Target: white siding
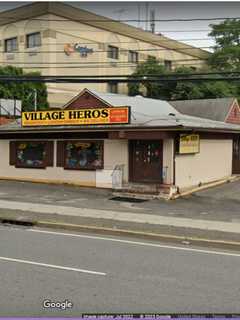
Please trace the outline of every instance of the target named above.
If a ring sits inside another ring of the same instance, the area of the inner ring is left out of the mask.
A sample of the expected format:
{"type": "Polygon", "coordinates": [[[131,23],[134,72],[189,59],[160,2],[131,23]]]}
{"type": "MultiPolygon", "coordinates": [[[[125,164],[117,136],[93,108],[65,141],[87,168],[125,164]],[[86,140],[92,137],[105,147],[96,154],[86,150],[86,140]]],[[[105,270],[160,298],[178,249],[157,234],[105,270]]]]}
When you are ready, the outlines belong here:
{"type": "Polygon", "coordinates": [[[232,170],[232,140],[204,140],[204,139],[200,141],[200,153],[196,154],[186,155],[176,155],[176,184],[180,189],[186,189],[195,186],[199,185],[201,183],[205,183],[221,179],[226,177],[231,176],[232,170]]]}
{"type": "MultiPolygon", "coordinates": [[[[64,168],[56,167],[56,140],[55,143],[55,156],[54,167],[48,167],[44,169],[17,168],[9,165],[9,140],[1,140],[0,143],[1,165],[0,168],[0,178],[12,179],[21,180],[38,181],[60,183],[68,183],[85,186],[96,186],[96,171],[85,170],[64,170],[64,168]]],[[[120,164],[124,164],[124,178],[126,182],[128,179],[128,145],[127,141],[123,140],[104,140],[104,169],[99,171],[110,170],[114,169],[115,165],[120,164]]],[[[98,187],[106,187],[106,185],[99,183],[98,187]]]]}

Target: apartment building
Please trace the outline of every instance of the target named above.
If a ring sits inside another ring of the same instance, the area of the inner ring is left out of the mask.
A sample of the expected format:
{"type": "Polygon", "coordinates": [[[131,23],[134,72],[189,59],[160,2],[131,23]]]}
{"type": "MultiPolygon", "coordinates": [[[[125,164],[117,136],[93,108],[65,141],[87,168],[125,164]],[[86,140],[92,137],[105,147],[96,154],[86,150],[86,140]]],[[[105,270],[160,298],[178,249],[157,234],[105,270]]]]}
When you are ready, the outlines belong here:
{"type": "MultiPolygon", "coordinates": [[[[26,71],[39,71],[44,75],[122,75],[131,74],[135,69],[138,63],[145,61],[149,56],[157,58],[170,69],[180,65],[186,65],[196,68],[202,65],[209,54],[205,51],[165,37],[161,35],[154,34],[132,26],[59,2],[36,2],[18,8],[0,13],[0,34],[1,56],[0,60],[3,65],[12,65],[22,67],[26,71]]],[[[52,107],[61,106],[87,85],[85,84],[69,84],[48,84],[49,101],[52,107]]],[[[88,88],[102,92],[127,93],[127,84],[104,83],[102,84],[87,84],[88,88]]]]}

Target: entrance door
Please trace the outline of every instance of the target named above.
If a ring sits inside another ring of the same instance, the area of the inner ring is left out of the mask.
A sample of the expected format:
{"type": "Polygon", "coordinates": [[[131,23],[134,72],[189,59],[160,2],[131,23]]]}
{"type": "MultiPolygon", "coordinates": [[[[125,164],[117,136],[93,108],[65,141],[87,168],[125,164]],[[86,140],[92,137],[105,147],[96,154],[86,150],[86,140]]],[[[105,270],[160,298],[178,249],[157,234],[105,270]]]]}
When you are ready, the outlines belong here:
{"type": "Polygon", "coordinates": [[[235,174],[240,174],[240,136],[239,136],[233,139],[233,156],[232,169],[232,173],[235,174]]]}
{"type": "Polygon", "coordinates": [[[162,140],[135,140],[130,142],[130,181],[135,182],[162,183],[162,140]]]}

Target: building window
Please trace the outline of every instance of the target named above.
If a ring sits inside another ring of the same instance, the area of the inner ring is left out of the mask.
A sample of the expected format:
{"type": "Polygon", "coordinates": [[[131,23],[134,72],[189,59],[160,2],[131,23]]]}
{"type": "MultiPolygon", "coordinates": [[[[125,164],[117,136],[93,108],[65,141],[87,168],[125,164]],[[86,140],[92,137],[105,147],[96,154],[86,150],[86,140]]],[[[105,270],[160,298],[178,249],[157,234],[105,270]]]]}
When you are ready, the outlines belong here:
{"type": "Polygon", "coordinates": [[[17,37],[13,37],[15,38],[6,39],[4,45],[5,43],[5,52],[13,52],[17,51],[18,47],[17,37]]]}
{"type": "Polygon", "coordinates": [[[41,36],[40,32],[34,32],[36,33],[27,34],[26,37],[26,47],[28,48],[32,48],[41,46],[41,36]]]}
{"type": "Polygon", "coordinates": [[[9,165],[15,165],[15,167],[24,168],[44,168],[48,166],[53,166],[53,156],[54,146],[53,141],[10,141],[9,148],[9,165]]]}
{"type": "Polygon", "coordinates": [[[47,163],[46,162],[46,142],[18,142],[16,146],[16,167],[22,167],[27,168],[25,167],[36,168],[45,168],[47,163]]]}
{"type": "Polygon", "coordinates": [[[103,141],[87,141],[81,140],[83,141],[77,141],[65,142],[65,161],[64,168],[67,169],[90,170],[103,169],[103,141]]]}
{"type": "Polygon", "coordinates": [[[119,59],[119,48],[114,46],[108,46],[108,55],[107,53],[108,58],[115,59],[119,59]]]}
{"type": "Polygon", "coordinates": [[[111,83],[108,83],[108,92],[113,93],[118,93],[118,84],[113,82],[109,82],[111,83]]]}
{"type": "Polygon", "coordinates": [[[167,71],[168,69],[169,71],[172,70],[172,61],[168,60],[164,60],[164,65],[167,71]]]}
{"type": "Polygon", "coordinates": [[[156,61],[156,57],[151,55],[147,55],[147,60],[150,61],[156,61]]]}
{"type": "Polygon", "coordinates": [[[130,49],[128,57],[129,62],[136,63],[138,63],[139,57],[138,52],[134,51],[131,51],[130,49]]]}

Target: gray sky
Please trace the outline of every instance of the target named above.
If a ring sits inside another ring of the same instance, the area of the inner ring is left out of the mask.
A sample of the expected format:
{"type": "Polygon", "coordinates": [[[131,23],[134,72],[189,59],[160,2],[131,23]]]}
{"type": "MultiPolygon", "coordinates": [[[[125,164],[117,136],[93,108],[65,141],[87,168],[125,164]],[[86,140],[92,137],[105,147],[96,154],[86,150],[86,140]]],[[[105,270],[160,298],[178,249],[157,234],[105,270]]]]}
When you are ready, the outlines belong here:
{"type": "MultiPolygon", "coordinates": [[[[177,19],[202,18],[225,17],[235,17],[240,16],[240,2],[202,2],[148,2],[149,12],[153,9],[155,10],[155,19],[177,19]]],[[[218,23],[221,21],[193,21],[191,22],[156,22],[155,30],[162,33],[164,35],[174,39],[181,40],[186,43],[199,47],[206,47],[211,46],[215,43],[208,38],[209,23],[218,23]],[[182,39],[199,39],[187,41],[182,39]],[[200,32],[197,30],[207,30],[200,32]]],[[[98,14],[116,19],[124,20],[129,19],[146,19],[146,2],[120,2],[116,1],[112,2],[71,2],[70,0],[69,4],[98,14]]],[[[0,9],[1,11],[26,4],[26,2],[0,2],[0,9]]],[[[146,28],[146,23],[130,22],[129,23],[142,28],[146,28]]]]}

